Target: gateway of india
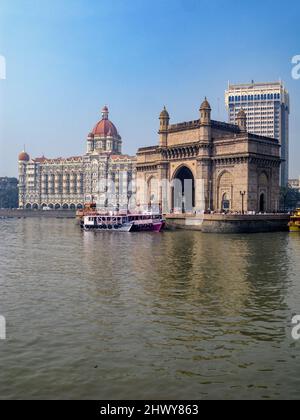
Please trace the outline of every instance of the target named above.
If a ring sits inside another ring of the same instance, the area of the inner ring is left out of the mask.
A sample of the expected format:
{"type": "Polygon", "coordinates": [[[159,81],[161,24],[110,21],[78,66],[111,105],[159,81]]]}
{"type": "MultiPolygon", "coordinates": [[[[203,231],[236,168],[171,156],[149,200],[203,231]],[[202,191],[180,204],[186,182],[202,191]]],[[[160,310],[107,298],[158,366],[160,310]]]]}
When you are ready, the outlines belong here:
{"type": "Polygon", "coordinates": [[[85,202],[94,199],[100,208],[120,209],[128,207],[142,210],[159,209],[165,214],[172,213],[199,214],[206,211],[227,212],[276,212],[279,208],[280,146],[278,140],[247,133],[247,119],[244,110],[239,111],[236,125],[229,124],[212,120],[210,103],[205,99],[200,108],[199,119],[177,124],[170,124],[170,118],[166,108],[160,113],[159,141],[157,145],[139,149],[135,158],[122,154],[122,141],[115,126],[108,118],[108,108],[102,109],[102,119],[87,138],[87,151],[84,156],[64,159],[50,159],[42,158],[32,159],[23,151],[19,157],[19,170],[20,208],[81,208],[85,202]],[[109,181],[113,181],[112,188],[109,181]]]}

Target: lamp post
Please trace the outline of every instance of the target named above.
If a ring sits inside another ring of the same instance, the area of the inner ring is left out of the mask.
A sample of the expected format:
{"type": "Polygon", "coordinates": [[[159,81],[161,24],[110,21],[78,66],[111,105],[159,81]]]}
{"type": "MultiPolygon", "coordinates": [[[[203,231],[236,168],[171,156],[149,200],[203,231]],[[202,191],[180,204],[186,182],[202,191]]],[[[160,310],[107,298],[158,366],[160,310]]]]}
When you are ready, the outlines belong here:
{"type": "Polygon", "coordinates": [[[240,194],[242,198],[242,213],[244,216],[245,211],[244,213],[244,198],[246,194],[246,191],[240,191],[240,194]]]}

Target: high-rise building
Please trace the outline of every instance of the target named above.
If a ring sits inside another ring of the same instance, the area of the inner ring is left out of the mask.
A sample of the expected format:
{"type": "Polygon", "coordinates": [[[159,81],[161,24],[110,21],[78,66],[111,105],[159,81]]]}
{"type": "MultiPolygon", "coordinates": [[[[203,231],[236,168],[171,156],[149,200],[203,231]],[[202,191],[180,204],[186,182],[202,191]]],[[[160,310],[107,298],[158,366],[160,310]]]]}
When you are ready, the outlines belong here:
{"type": "Polygon", "coordinates": [[[14,208],[18,207],[18,181],[16,178],[0,177],[0,209],[3,208],[14,208]]]}
{"type": "Polygon", "coordinates": [[[230,123],[235,124],[240,110],[243,109],[247,116],[247,131],[258,135],[278,139],[281,146],[281,156],[282,160],[281,171],[281,185],[285,187],[288,183],[289,171],[289,116],[290,108],[289,95],[282,82],[258,83],[253,82],[249,84],[229,84],[228,88],[225,93],[225,100],[228,111],[230,123]]]}

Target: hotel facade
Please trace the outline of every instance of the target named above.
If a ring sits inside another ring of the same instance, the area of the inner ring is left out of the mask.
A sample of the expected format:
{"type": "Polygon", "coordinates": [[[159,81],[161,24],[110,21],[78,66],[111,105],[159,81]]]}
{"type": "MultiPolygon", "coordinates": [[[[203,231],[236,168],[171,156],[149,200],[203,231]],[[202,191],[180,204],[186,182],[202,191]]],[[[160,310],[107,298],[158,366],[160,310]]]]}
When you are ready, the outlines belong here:
{"type": "Polygon", "coordinates": [[[32,158],[24,151],[19,155],[19,207],[26,209],[38,209],[42,208],[59,209],[79,209],[83,207],[85,202],[95,201],[99,208],[107,209],[124,208],[136,205],[132,201],[135,195],[135,168],[136,158],[122,154],[122,140],[114,124],[110,121],[108,108],[104,107],[102,111],[102,118],[96,125],[87,138],[86,153],[82,156],[52,159],[44,157],[32,158]]]}

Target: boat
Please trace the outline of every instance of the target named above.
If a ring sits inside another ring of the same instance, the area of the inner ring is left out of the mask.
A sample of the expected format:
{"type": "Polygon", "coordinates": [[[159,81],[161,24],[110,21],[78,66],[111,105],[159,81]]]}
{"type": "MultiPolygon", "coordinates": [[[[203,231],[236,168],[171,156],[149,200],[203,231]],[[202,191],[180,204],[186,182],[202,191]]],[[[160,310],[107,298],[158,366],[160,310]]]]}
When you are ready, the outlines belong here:
{"type": "Polygon", "coordinates": [[[290,232],[300,232],[300,207],[293,212],[293,213],[290,218],[289,227],[290,232]]]}
{"type": "Polygon", "coordinates": [[[97,213],[97,207],[96,203],[92,201],[93,202],[89,202],[85,203],[83,209],[81,209],[77,210],[76,214],[76,218],[78,222],[81,226],[83,225],[83,221],[85,216],[90,214],[91,215],[96,215],[97,213]]]}
{"type": "Polygon", "coordinates": [[[118,213],[99,213],[95,214],[88,214],[83,217],[83,222],[81,225],[85,231],[107,231],[130,232],[143,232],[141,231],[159,232],[163,229],[165,222],[161,214],[141,213],[128,213],[124,214],[118,213]]]}

